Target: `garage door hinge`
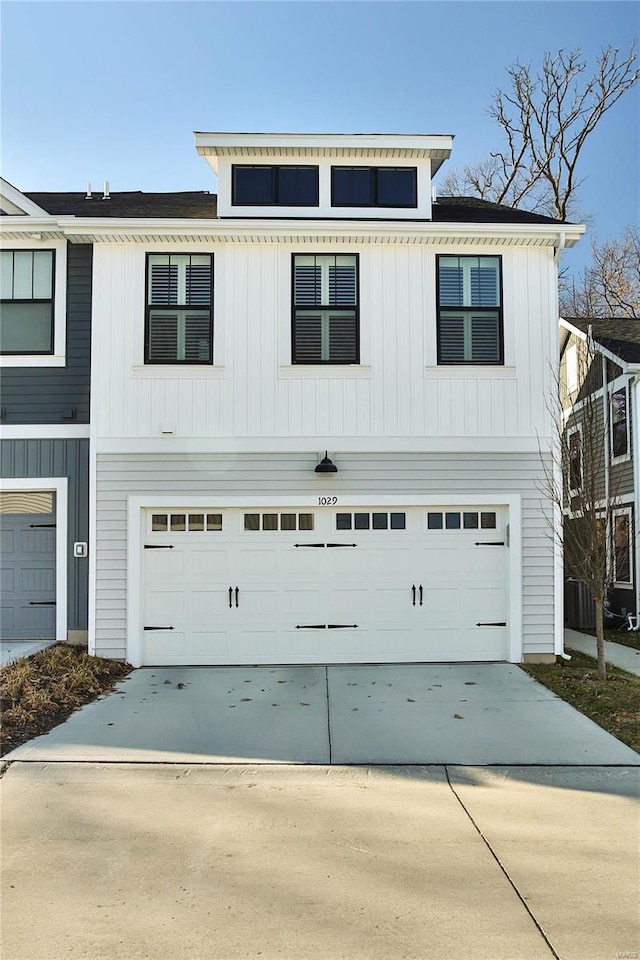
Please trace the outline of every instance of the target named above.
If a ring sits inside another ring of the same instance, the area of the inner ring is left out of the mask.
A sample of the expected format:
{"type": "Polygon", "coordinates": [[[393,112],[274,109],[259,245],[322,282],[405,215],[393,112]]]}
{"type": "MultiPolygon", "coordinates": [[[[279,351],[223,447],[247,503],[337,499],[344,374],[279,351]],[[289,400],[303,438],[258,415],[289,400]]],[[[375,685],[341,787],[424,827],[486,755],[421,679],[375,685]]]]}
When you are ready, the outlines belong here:
{"type": "Polygon", "coordinates": [[[505,542],[504,541],[500,542],[490,541],[492,542],[475,542],[474,545],[478,545],[499,546],[504,546],[505,542]]]}
{"type": "Polygon", "coordinates": [[[143,631],[163,631],[165,630],[172,631],[175,629],[173,626],[144,626],[143,631]]]}
{"type": "Polygon", "coordinates": [[[293,546],[297,548],[299,547],[322,548],[326,547],[325,543],[297,543],[293,546]]]}
{"type": "Polygon", "coordinates": [[[357,543],[326,543],[327,548],[344,547],[357,547],[357,543]]]}
{"type": "Polygon", "coordinates": [[[296,625],[296,629],[336,629],[357,628],[358,624],[304,624],[300,625],[296,625]]]}
{"type": "Polygon", "coordinates": [[[475,626],[482,627],[480,626],[500,627],[507,626],[506,622],[477,622],[475,626]]]}
{"type": "Polygon", "coordinates": [[[174,549],[174,545],[156,544],[149,545],[145,544],[143,549],[174,549]]]}
{"type": "Polygon", "coordinates": [[[56,601],[31,601],[30,600],[29,605],[56,605],[56,601]]]}
{"type": "Polygon", "coordinates": [[[46,523],[42,524],[30,524],[29,526],[31,529],[36,528],[56,528],[56,524],[54,523],[46,523]]]}

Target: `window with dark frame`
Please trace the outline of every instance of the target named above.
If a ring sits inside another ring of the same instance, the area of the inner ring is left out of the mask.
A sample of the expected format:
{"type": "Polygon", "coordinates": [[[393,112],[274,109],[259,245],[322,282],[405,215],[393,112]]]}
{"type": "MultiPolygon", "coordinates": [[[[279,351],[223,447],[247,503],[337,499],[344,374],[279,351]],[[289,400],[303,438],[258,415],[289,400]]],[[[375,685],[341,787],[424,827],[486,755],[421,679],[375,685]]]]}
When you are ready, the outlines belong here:
{"type": "Polygon", "coordinates": [[[331,170],[331,206],[413,208],[417,207],[417,167],[376,167],[334,166],[331,170]]]}
{"type": "Polygon", "coordinates": [[[631,541],[631,509],[615,513],[613,519],[613,545],[614,579],[615,583],[633,584],[632,560],[630,547],[631,541]]]}
{"type": "Polygon", "coordinates": [[[55,250],[1,250],[0,255],[0,353],[4,355],[51,355],[54,351],[54,300],[55,250]]]}
{"type": "Polygon", "coordinates": [[[213,254],[147,254],[147,297],[145,343],[145,364],[211,364],[213,360],[213,254]]]}
{"type": "Polygon", "coordinates": [[[629,451],[628,419],[627,414],[627,389],[624,387],[620,389],[612,392],[611,399],[611,458],[626,457],[629,451]]]}
{"type": "Polygon", "coordinates": [[[442,255],[437,257],[438,364],[503,364],[503,321],[501,287],[501,256],[456,256],[442,255]]]}
{"type": "Polygon", "coordinates": [[[582,438],[579,430],[575,430],[569,433],[568,438],[569,476],[569,490],[572,492],[581,490],[582,486],[582,438]]]}
{"type": "Polygon", "coordinates": [[[292,363],[297,364],[359,364],[358,268],[358,255],[300,255],[294,254],[292,273],[292,363]]]}
{"type": "Polygon", "coordinates": [[[319,170],[318,166],[302,165],[232,165],[232,204],[238,206],[244,205],[251,206],[319,206],[319,170]]]}

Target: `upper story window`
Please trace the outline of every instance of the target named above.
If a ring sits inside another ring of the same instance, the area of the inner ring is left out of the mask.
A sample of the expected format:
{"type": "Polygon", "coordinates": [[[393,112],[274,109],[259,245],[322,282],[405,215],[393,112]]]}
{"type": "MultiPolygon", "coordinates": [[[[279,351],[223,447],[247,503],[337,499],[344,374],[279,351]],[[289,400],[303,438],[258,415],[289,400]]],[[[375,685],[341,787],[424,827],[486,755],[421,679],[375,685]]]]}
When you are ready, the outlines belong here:
{"type": "Polygon", "coordinates": [[[293,255],[292,360],[293,364],[316,364],[320,363],[359,364],[358,267],[358,255],[324,255],[293,255]]]}
{"type": "Polygon", "coordinates": [[[569,492],[574,494],[579,493],[582,488],[583,476],[582,451],[582,436],[579,426],[568,434],[568,457],[569,479],[569,492]]]}
{"type": "Polygon", "coordinates": [[[0,352],[5,355],[47,355],[54,353],[54,292],[55,254],[53,250],[2,250],[0,254],[0,352]]]}
{"type": "Polygon", "coordinates": [[[213,360],[212,341],[213,321],[213,254],[147,254],[147,298],[145,344],[145,364],[211,364],[213,360]]]}
{"type": "Polygon", "coordinates": [[[501,291],[501,258],[497,256],[437,256],[438,342],[438,364],[501,364],[503,360],[503,337],[501,291]]]}
{"type": "Polygon", "coordinates": [[[343,167],[333,166],[331,172],[331,206],[362,207],[417,207],[417,169],[413,167],[343,167]]]}
{"type": "Polygon", "coordinates": [[[613,459],[629,457],[628,407],[628,396],[627,387],[625,386],[611,393],[611,412],[610,416],[611,438],[611,455],[613,459]]]}
{"type": "Polygon", "coordinates": [[[232,204],[237,205],[262,206],[270,205],[289,206],[319,206],[319,170],[318,166],[270,165],[234,165],[232,169],[232,204]]]}

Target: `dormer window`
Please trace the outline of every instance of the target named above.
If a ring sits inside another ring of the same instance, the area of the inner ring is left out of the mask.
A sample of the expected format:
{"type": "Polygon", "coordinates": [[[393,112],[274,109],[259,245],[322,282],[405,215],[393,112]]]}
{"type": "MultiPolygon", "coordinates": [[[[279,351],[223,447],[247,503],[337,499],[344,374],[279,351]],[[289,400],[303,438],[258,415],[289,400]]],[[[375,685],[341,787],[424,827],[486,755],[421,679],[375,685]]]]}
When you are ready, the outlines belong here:
{"type": "Polygon", "coordinates": [[[297,206],[310,207],[319,205],[319,170],[317,166],[306,165],[302,166],[292,165],[234,165],[232,169],[232,203],[237,206],[297,206]]]}
{"type": "Polygon", "coordinates": [[[333,166],[331,172],[331,206],[358,207],[368,207],[413,208],[417,207],[417,169],[413,167],[343,167],[333,166]]]}

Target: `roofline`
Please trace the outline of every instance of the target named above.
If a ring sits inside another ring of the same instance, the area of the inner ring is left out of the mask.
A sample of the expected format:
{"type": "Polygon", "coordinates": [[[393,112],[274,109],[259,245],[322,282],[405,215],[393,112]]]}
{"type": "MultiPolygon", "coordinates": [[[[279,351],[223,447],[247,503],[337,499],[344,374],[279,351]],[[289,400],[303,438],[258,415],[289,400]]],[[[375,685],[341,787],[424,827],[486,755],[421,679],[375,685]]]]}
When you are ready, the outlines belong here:
{"type": "MultiPolygon", "coordinates": [[[[591,339],[595,350],[623,369],[623,373],[635,374],[640,372],[640,363],[636,362],[627,361],[611,350],[600,343],[594,338],[591,339]]],[[[586,343],[588,339],[588,334],[576,327],[563,317],[560,317],[560,325],[586,343]]],[[[564,345],[566,347],[566,340],[564,345]]]]}
{"type": "Polygon", "coordinates": [[[39,217],[49,217],[49,214],[8,181],[0,177],[0,196],[4,197],[12,204],[23,210],[24,214],[16,216],[39,217]]]}
{"type": "Polygon", "coordinates": [[[517,223],[513,224],[472,222],[408,221],[279,220],[222,218],[100,218],[65,216],[50,217],[46,220],[5,215],[0,221],[0,234],[18,237],[39,231],[62,234],[70,239],[109,235],[122,240],[125,235],[142,240],[149,235],[194,236],[223,237],[227,235],[244,242],[255,236],[279,238],[283,236],[324,239],[336,237],[360,237],[363,243],[385,236],[406,242],[435,241],[440,237],[444,239],[466,237],[477,240],[485,237],[493,241],[523,240],[530,238],[542,246],[556,246],[564,234],[566,246],[573,246],[585,231],[585,225],[568,225],[517,223]]]}

